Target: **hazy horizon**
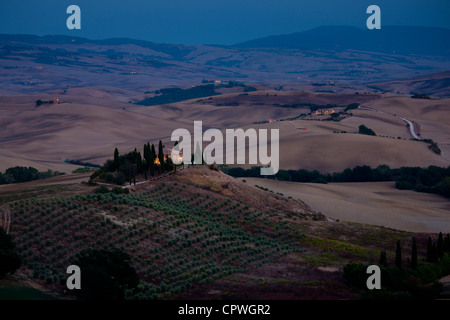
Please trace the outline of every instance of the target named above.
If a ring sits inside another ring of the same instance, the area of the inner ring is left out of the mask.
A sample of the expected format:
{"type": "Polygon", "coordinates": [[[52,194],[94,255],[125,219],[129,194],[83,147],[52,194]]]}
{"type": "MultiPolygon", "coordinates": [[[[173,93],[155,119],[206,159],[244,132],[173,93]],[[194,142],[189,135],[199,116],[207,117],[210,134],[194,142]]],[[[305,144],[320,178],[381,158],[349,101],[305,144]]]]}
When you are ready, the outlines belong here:
{"type": "Polygon", "coordinates": [[[283,0],[276,3],[266,0],[242,2],[231,0],[224,3],[201,0],[195,0],[188,3],[178,0],[169,3],[157,1],[152,3],[141,0],[131,0],[125,5],[120,1],[60,1],[48,0],[37,3],[30,0],[15,2],[7,0],[0,3],[0,34],[34,34],[40,36],[57,34],[81,37],[95,40],[113,38],[129,38],[161,43],[204,44],[230,45],[262,37],[299,32],[322,26],[350,26],[364,28],[368,15],[365,11],[370,4],[380,5],[382,26],[414,26],[450,28],[450,22],[447,18],[450,12],[450,2],[443,0],[424,1],[420,0],[402,0],[394,2],[383,0],[372,1],[364,0],[345,0],[338,3],[331,0],[321,0],[310,4],[291,0],[283,0]],[[81,30],[67,30],[66,21],[69,16],[66,12],[67,6],[77,4],[81,9],[81,30]]]}
{"type": "MultiPolygon", "coordinates": [[[[145,41],[157,43],[162,44],[169,44],[192,45],[200,45],[223,46],[232,46],[240,43],[244,43],[253,40],[266,38],[274,36],[289,35],[308,31],[313,30],[324,27],[351,27],[360,29],[364,31],[364,28],[346,25],[323,25],[315,27],[302,30],[296,31],[283,34],[269,34],[256,38],[247,39],[242,41],[228,44],[212,43],[197,43],[199,44],[192,43],[158,42],[144,39],[140,38],[130,37],[109,37],[99,38],[87,37],[78,35],[64,34],[65,33],[57,34],[42,34],[42,35],[34,33],[4,33],[0,32],[0,34],[9,35],[29,35],[41,37],[56,36],[65,36],[69,37],[71,36],[89,40],[94,41],[99,41],[113,39],[127,39],[139,41],[145,41]]],[[[450,31],[450,27],[446,28],[442,27],[424,26],[406,25],[402,26],[394,25],[387,25],[383,28],[401,27],[420,28],[436,28],[445,29],[450,31]]]]}

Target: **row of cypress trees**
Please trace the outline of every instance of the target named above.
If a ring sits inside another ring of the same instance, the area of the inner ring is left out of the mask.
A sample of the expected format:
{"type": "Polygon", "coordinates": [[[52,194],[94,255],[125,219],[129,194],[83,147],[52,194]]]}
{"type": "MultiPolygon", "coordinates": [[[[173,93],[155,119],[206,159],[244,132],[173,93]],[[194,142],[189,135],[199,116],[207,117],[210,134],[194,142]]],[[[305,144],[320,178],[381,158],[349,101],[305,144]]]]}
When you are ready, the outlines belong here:
{"type": "MultiPolygon", "coordinates": [[[[148,175],[154,176],[157,170],[160,174],[165,172],[171,170],[173,165],[170,159],[171,158],[165,159],[164,154],[164,147],[160,139],[158,147],[158,154],[156,151],[154,144],[150,144],[148,141],[143,147],[143,158],[140,152],[136,150],[125,155],[125,158],[132,163],[135,168],[135,173],[139,174],[143,174],[147,180],[148,175]],[[159,162],[159,165],[154,163],[157,158],[159,162]]],[[[124,156],[120,156],[117,147],[114,151],[113,168],[114,171],[120,171],[123,164],[122,158],[124,156]]]]}
{"type": "MultiPolygon", "coordinates": [[[[426,262],[437,263],[439,259],[443,258],[446,253],[450,253],[450,236],[448,233],[445,239],[442,233],[440,231],[437,241],[433,241],[431,237],[428,238],[427,252],[426,257],[426,262]]],[[[410,264],[411,269],[417,270],[418,260],[417,247],[416,238],[412,238],[412,244],[410,264]]],[[[402,250],[400,240],[398,240],[396,246],[395,266],[398,268],[402,268],[402,250]]],[[[379,264],[386,267],[388,266],[386,251],[382,250],[380,255],[379,264]]]]}

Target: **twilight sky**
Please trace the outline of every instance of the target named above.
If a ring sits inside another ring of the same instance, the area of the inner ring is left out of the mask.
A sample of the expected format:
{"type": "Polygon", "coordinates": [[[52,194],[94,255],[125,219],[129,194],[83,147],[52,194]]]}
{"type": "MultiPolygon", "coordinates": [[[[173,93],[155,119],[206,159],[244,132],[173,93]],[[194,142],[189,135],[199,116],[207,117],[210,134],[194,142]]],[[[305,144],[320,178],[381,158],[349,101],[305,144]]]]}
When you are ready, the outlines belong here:
{"type": "Polygon", "coordinates": [[[373,3],[381,8],[381,25],[431,26],[450,28],[450,0],[317,0],[313,1],[293,0],[125,0],[0,0],[0,33],[19,34],[35,34],[39,35],[56,34],[72,35],[94,39],[125,37],[163,43],[204,44],[232,44],[265,36],[298,32],[325,25],[346,25],[365,28],[367,19],[366,8],[373,3]],[[67,30],[66,21],[69,16],[66,12],[66,8],[73,3],[81,8],[81,30],[67,30]]]}

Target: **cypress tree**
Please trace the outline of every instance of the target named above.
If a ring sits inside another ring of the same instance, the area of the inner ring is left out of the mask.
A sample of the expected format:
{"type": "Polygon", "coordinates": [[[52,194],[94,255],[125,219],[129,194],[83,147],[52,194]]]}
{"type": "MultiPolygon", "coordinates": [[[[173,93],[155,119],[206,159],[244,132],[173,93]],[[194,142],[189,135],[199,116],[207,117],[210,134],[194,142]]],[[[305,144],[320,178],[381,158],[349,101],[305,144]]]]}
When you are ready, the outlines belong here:
{"type": "Polygon", "coordinates": [[[155,174],[155,165],[153,161],[151,164],[150,162],[150,172],[151,176],[154,176],[155,174]]]}
{"type": "Polygon", "coordinates": [[[116,172],[119,168],[119,153],[117,148],[115,148],[114,153],[114,168],[116,172]]]}
{"type": "Polygon", "coordinates": [[[428,238],[427,251],[427,257],[426,261],[428,262],[432,262],[433,258],[432,246],[432,242],[431,237],[428,238]]]}
{"type": "Polygon", "coordinates": [[[156,156],[154,144],[152,144],[150,152],[150,161],[149,159],[150,173],[153,177],[155,173],[155,164],[154,162],[156,158],[156,156]]]}
{"type": "Polygon", "coordinates": [[[141,154],[140,152],[137,152],[136,159],[136,165],[137,171],[138,173],[142,173],[143,171],[143,164],[141,154]]]}
{"type": "Polygon", "coordinates": [[[154,144],[152,144],[151,149],[151,155],[152,155],[155,160],[156,158],[156,153],[154,144]]]}
{"type": "Polygon", "coordinates": [[[402,268],[402,260],[401,249],[400,240],[397,241],[396,249],[395,266],[398,268],[402,268]]]}
{"type": "Polygon", "coordinates": [[[438,255],[436,243],[437,242],[433,241],[432,250],[432,261],[430,262],[436,263],[438,259],[438,255]]]}
{"type": "Polygon", "coordinates": [[[446,253],[450,253],[450,236],[448,233],[444,240],[444,252],[446,253]]]}
{"type": "Polygon", "coordinates": [[[164,172],[165,170],[164,156],[163,149],[162,141],[160,139],[159,143],[159,147],[158,156],[160,164],[160,173],[164,172]]]}
{"type": "Polygon", "coordinates": [[[412,247],[411,263],[411,267],[413,270],[417,270],[417,262],[418,264],[417,257],[417,249],[416,240],[417,239],[413,238],[412,247]]]}
{"type": "Polygon", "coordinates": [[[437,258],[443,258],[444,254],[444,241],[442,232],[440,232],[439,235],[437,245],[437,258]]]}
{"type": "Polygon", "coordinates": [[[388,266],[387,259],[386,251],[384,250],[382,250],[380,255],[379,264],[380,265],[386,267],[388,266]]]}
{"type": "Polygon", "coordinates": [[[143,170],[146,171],[149,169],[149,154],[150,152],[148,144],[144,144],[143,153],[143,159],[144,157],[143,166],[143,170]]]}
{"type": "Polygon", "coordinates": [[[147,143],[147,148],[148,160],[152,159],[151,158],[152,152],[151,147],[149,143],[147,143]]]}

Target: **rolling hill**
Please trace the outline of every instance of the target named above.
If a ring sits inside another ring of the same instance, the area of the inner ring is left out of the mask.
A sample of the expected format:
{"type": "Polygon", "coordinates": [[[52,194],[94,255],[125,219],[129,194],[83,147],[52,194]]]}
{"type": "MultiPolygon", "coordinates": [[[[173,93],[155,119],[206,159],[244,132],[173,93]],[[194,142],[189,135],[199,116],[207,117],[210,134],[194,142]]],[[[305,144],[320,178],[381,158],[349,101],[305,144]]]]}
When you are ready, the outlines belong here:
{"type": "Polygon", "coordinates": [[[359,165],[370,165],[374,167],[384,163],[393,168],[404,166],[448,166],[450,162],[450,141],[447,109],[448,99],[434,100],[412,99],[408,96],[385,95],[341,94],[267,91],[218,95],[210,98],[196,99],[157,106],[141,106],[117,101],[115,96],[99,95],[102,91],[85,88],[57,96],[62,99],[63,103],[34,108],[34,103],[38,98],[47,99],[56,95],[36,95],[6,98],[0,105],[3,116],[0,121],[3,127],[3,134],[0,138],[0,171],[15,165],[33,166],[42,171],[49,169],[71,173],[75,166],[63,162],[67,159],[85,161],[102,165],[106,159],[110,158],[115,147],[124,153],[137,148],[142,149],[143,144],[149,142],[157,144],[160,139],[166,146],[171,146],[170,135],[176,128],[187,128],[192,134],[194,121],[202,120],[204,128],[231,128],[280,129],[280,168],[317,170],[330,173],[359,165]],[[431,139],[437,142],[442,151],[441,155],[434,154],[424,142],[412,141],[409,131],[404,122],[394,116],[361,109],[352,110],[352,115],[338,122],[326,121],[324,116],[297,118],[300,114],[307,114],[311,109],[301,105],[307,103],[346,105],[355,102],[360,103],[380,111],[400,115],[420,124],[422,137],[431,139]],[[364,124],[378,133],[376,137],[356,134],[360,124],[364,124]],[[269,119],[282,121],[255,124],[269,119]]]}
{"type": "MultiPolygon", "coordinates": [[[[1,214],[5,209],[11,212],[10,231],[16,242],[23,261],[21,272],[39,284],[51,290],[60,298],[70,298],[70,292],[65,289],[66,267],[73,263],[74,255],[86,248],[121,248],[132,256],[131,263],[138,273],[141,285],[127,292],[127,299],[256,299],[336,299],[358,299],[358,293],[345,284],[342,274],[342,266],[349,262],[366,261],[384,248],[392,255],[396,238],[408,243],[414,234],[361,224],[328,221],[300,201],[257,189],[242,182],[203,166],[189,168],[167,178],[133,187],[129,195],[94,193],[94,187],[79,183],[77,175],[71,175],[74,181],[66,180],[66,185],[54,185],[49,181],[26,183],[20,186],[11,185],[0,188],[1,214]]],[[[422,255],[426,246],[426,235],[417,234],[422,255]]],[[[61,182],[58,176],[53,182],[61,182]]]]}
{"type": "Polygon", "coordinates": [[[281,35],[271,36],[244,42],[236,45],[237,47],[250,48],[277,48],[311,50],[334,50],[338,51],[353,50],[373,52],[392,53],[398,54],[431,55],[446,57],[450,54],[450,30],[442,28],[422,27],[390,26],[384,26],[379,30],[360,29],[355,27],[341,26],[323,26],[311,30],[285,35],[281,35]]]}
{"type": "Polygon", "coordinates": [[[135,149],[141,151],[146,142],[172,147],[171,134],[176,129],[185,128],[193,134],[193,122],[202,120],[204,129],[278,129],[280,134],[280,168],[316,170],[330,173],[359,165],[420,166],[448,166],[450,162],[450,98],[412,99],[410,95],[389,94],[383,91],[419,90],[445,96],[448,91],[449,50],[448,30],[439,29],[387,27],[365,39],[366,31],[345,27],[325,27],[293,35],[266,38],[228,47],[159,44],[131,39],[92,40],[65,36],[0,35],[0,172],[12,166],[32,166],[42,171],[50,169],[68,173],[50,179],[0,186],[0,226],[7,226],[23,259],[21,275],[30,278],[64,298],[69,297],[64,287],[65,271],[75,254],[86,248],[119,248],[128,253],[140,279],[139,287],[126,293],[132,299],[353,299],[360,295],[343,280],[343,266],[351,262],[373,263],[382,249],[387,250],[392,265],[396,240],[409,247],[413,236],[418,240],[420,257],[424,261],[428,236],[449,226],[448,201],[437,196],[397,190],[387,183],[335,184],[295,184],[265,179],[235,179],[217,170],[215,166],[190,166],[173,174],[126,187],[128,192],[99,189],[87,183],[90,173],[70,174],[77,167],[64,160],[79,160],[101,165],[111,157],[116,146],[122,155],[135,149]],[[422,139],[433,139],[442,152],[433,152],[427,143],[413,139],[404,119],[414,122],[422,139]],[[375,136],[359,134],[359,125],[365,125],[376,132],[375,136]],[[199,83],[209,83],[207,92],[197,92],[199,83]],[[313,114],[313,109],[332,109],[326,114],[313,114]],[[57,103],[35,103],[59,99],[57,103]],[[243,92],[250,86],[257,91],[243,92]]]}
{"type": "Polygon", "coordinates": [[[382,91],[403,94],[423,94],[438,97],[450,97],[450,72],[444,72],[442,73],[432,74],[424,76],[416,77],[409,79],[397,80],[371,84],[370,87],[375,88],[382,91]]]}
{"type": "Polygon", "coordinates": [[[256,40],[233,46],[161,44],[131,39],[117,39],[93,40],[68,36],[0,35],[0,80],[2,84],[0,95],[14,95],[49,92],[54,93],[85,87],[110,87],[117,91],[130,90],[139,95],[164,88],[180,86],[184,88],[205,80],[225,82],[236,81],[268,89],[284,87],[289,90],[319,91],[348,93],[374,91],[365,84],[417,77],[450,70],[450,61],[448,51],[448,30],[438,29],[395,27],[383,29],[367,36],[367,31],[346,27],[324,27],[287,36],[279,36],[256,40]]]}

